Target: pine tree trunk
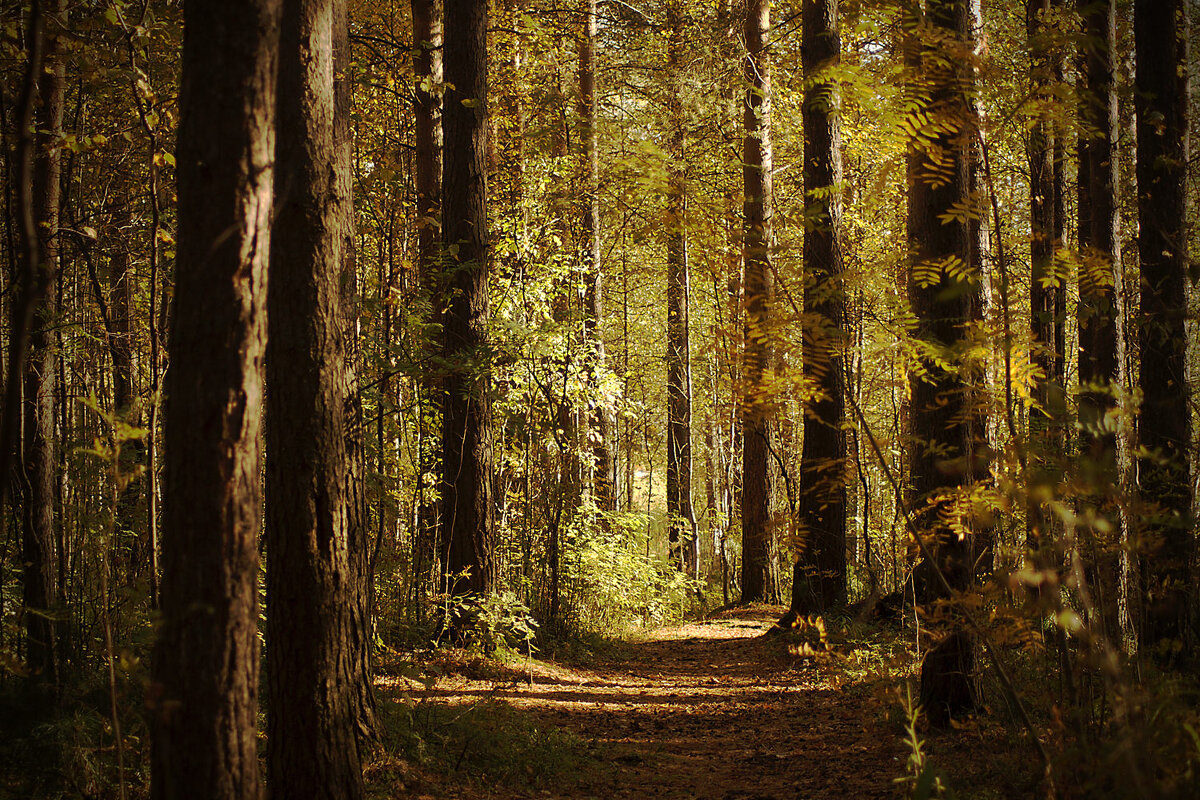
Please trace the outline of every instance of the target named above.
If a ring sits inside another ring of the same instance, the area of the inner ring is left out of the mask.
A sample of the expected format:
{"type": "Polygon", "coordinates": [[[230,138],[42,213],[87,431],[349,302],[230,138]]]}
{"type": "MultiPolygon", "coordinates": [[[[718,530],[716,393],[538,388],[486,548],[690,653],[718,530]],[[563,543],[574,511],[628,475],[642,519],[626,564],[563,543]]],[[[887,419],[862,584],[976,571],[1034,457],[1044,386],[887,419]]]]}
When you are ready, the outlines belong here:
{"type": "Polygon", "coordinates": [[[489,311],[486,201],[487,5],[477,0],[445,0],[444,80],[455,89],[446,92],[443,117],[444,145],[442,228],[448,300],[444,324],[444,356],[447,367],[443,421],[443,542],[446,588],[451,595],[486,594],[494,588],[495,570],[493,550],[494,522],[490,380],[486,334],[489,311]]]}
{"type": "Polygon", "coordinates": [[[1120,272],[1117,148],[1117,101],[1114,82],[1113,55],[1116,49],[1116,0],[1079,0],[1079,10],[1084,19],[1086,43],[1081,61],[1086,82],[1080,105],[1079,235],[1080,247],[1078,330],[1079,415],[1081,454],[1079,479],[1083,487],[1079,511],[1086,521],[1091,514],[1105,518],[1106,525],[1081,525],[1082,541],[1090,552],[1101,554],[1093,565],[1093,594],[1098,598],[1102,619],[1094,620],[1112,634],[1116,634],[1118,561],[1108,554],[1119,544],[1121,524],[1112,489],[1119,485],[1116,429],[1108,414],[1116,405],[1114,390],[1120,387],[1118,352],[1119,322],[1116,291],[1120,272]]]}
{"type": "Polygon", "coordinates": [[[683,171],[685,138],[683,111],[679,85],[683,81],[680,73],[684,42],[684,19],[678,3],[668,5],[669,46],[667,79],[673,84],[668,102],[671,147],[667,201],[667,416],[667,451],[666,494],[671,561],[690,575],[697,576],[699,567],[699,544],[693,507],[691,426],[692,416],[692,384],[689,337],[689,272],[686,218],[686,189],[683,171]]]}
{"type": "Polygon", "coordinates": [[[267,357],[266,478],[267,617],[267,786],[274,797],[357,798],[364,794],[355,715],[358,639],[368,635],[356,613],[363,535],[351,460],[352,413],[348,373],[347,310],[343,272],[352,236],[351,163],[334,130],[349,116],[348,66],[334,49],[338,26],[345,23],[344,5],[338,0],[284,0],[277,95],[276,200],[268,288],[269,341],[267,357]]]}
{"type": "MultiPolygon", "coordinates": [[[[970,97],[975,58],[973,32],[979,0],[930,0],[925,17],[934,35],[913,44],[922,80],[929,93],[927,113],[944,122],[949,131],[936,134],[925,146],[917,139],[909,149],[908,239],[912,259],[907,290],[917,323],[917,341],[925,356],[920,370],[910,376],[913,441],[910,451],[910,477],[917,520],[936,563],[919,565],[918,596],[923,603],[946,597],[933,569],[941,570],[953,592],[967,589],[973,581],[974,541],[948,524],[950,518],[971,532],[974,521],[965,513],[953,511],[953,494],[986,476],[984,456],[986,429],[974,404],[972,384],[982,378],[979,365],[961,362],[953,370],[943,364],[961,360],[958,352],[966,334],[964,326],[978,317],[982,303],[976,227],[969,220],[941,218],[956,206],[969,202],[973,185],[972,155],[978,122],[970,97]]],[[[974,706],[973,644],[966,632],[956,630],[926,654],[922,666],[921,703],[932,723],[941,724],[974,706]]]]}
{"type": "Polygon", "coordinates": [[[748,85],[744,111],[744,168],[743,244],[745,267],[744,290],[745,316],[741,409],[743,428],[742,536],[742,602],[763,601],[776,594],[771,579],[774,535],[772,515],[773,489],[769,462],[772,443],[773,402],[766,391],[767,373],[774,365],[772,310],[774,295],[774,276],[770,261],[773,206],[769,58],[765,46],[770,17],[769,0],[748,0],[745,24],[746,53],[743,66],[748,85]]]}
{"type": "Polygon", "coordinates": [[[261,796],[256,741],[258,666],[257,598],[260,489],[259,439],[263,392],[262,363],[266,340],[265,291],[271,215],[275,79],[280,0],[242,0],[236,3],[190,3],[186,9],[177,159],[179,196],[175,301],[170,343],[172,364],[166,378],[162,619],[148,698],[154,720],[151,796],[157,800],[252,800],[261,796]]]}
{"type": "MultiPolygon", "coordinates": [[[[585,286],[584,309],[584,337],[591,351],[588,367],[592,391],[597,391],[606,360],[604,341],[600,325],[603,318],[603,272],[601,266],[599,184],[599,155],[597,145],[597,122],[595,88],[596,0],[583,0],[585,25],[581,41],[579,74],[582,157],[585,172],[584,207],[581,221],[582,269],[585,286]]],[[[609,411],[597,397],[595,406],[591,411],[593,474],[593,487],[597,509],[604,512],[614,511],[616,506],[616,484],[612,451],[612,427],[609,411]]]]}
{"type": "Polygon", "coordinates": [[[1141,557],[1147,607],[1140,638],[1143,646],[1152,646],[1165,639],[1190,643],[1188,634],[1192,593],[1189,587],[1189,565],[1193,549],[1189,458],[1190,426],[1188,385],[1185,374],[1187,302],[1186,184],[1188,157],[1188,8],[1184,0],[1140,0],[1135,5],[1137,136],[1137,172],[1139,229],[1138,247],[1141,269],[1140,369],[1139,384],[1144,396],[1138,418],[1139,441],[1146,454],[1138,460],[1139,491],[1151,544],[1141,557]]]}
{"type": "MultiPolygon", "coordinates": [[[[440,267],[441,243],[440,220],[441,200],[441,101],[434,88],[442,79],[442,30],[439,0],[412,0],[413,39],[416,48],[414,60],[416,102],[414,106],[414,186],[417,196],[417,241],[418,279],[422,288],[422,296],[430,300],[430,323],[441,323],[440,267]]],[[[418,487],[417,530],[414,542],[414,580],[423,588],[436,555],[439,524],[440,498],[428,488],[423,476],[436,473],[438,468],[437,423],[443,401],[442,384],[433,369],[424,370],[421,383],[422,401],[428,409],[421,416],[423,426],[419,466],[422,479],[418,487]]],[[[431,341],[426,354],[432,357],[436,349],[431,341]]]]}
{"type": "Polygon", "coordinates": [[[836,85],[822,78],[821,71],[836,68],[840,60],[837,0],[804,3],[802,61],[807,86],[803,106],[805,199],[803,361],[804,376],[819,396],[805,406],[800,476],[799,518],[804,542],[794,569],[791,612],[826,611],[846,599],[846,545],[847,491],[845,480],[847,445],[843,424],[845,415],[844,330],[845,320],[842,255],[839,240],[841,177],[840,126],[836,85]]]}
{"type": "Polygon", "coordinates": [[[39,260],[33,298],[34,306],[24,384],[24,470],[25,480],[23,526],[24,599],[27,641],[27,667],[35,681],[53,684],[58,681],[57,627],[47,615],[58,602],[56,587],[57,562],[55,524],[56,478],[55,429],[55,329],[58,313],[54,289],[59,268],[59,241],[61,182],[60,140],[62,135],[65,70],[56,33],[65,25],[66,0],[55,0],[48,11],[43,69],[37,80],[36,151],[33,175],[33,210],[37,227],[39,260]]]}

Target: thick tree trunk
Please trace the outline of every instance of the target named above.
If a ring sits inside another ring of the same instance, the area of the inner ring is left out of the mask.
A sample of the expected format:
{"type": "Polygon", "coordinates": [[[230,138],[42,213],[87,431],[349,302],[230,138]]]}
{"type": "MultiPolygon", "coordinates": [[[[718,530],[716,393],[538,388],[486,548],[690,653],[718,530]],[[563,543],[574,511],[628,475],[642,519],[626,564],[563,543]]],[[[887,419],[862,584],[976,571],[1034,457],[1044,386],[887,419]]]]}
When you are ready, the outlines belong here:
{"type": "Polygon", "coordinates": [[[58,601],[56,586],[57,560],[55,526],[56,479],[55,428],[55,327],[58,311],[54,291],[59,265],[59,242],[61,182],[60,140],[62,135],[65,69],[56,35],[65,23],[65,0],[54,0],[48,10],[44,65],[37,84],[36,147],[33,176],[33,211],[37,227],[39,261],[33,296],[34,311],[29,336],[28,358],[24,380],[24,471],[25,481],[23,525],[24,600],[27,641],[26,666],[36,681],[54,684],[58,679],[57,627],[47,615],[58,601]]]}
{"type": "MultiPolygon", "coordinates": [[[[603,318],[603,273],[601,265],[599,185],[599,155],[597,145],[597,120],[595,90],[596,0],[583,0],[585,21],[584,34],[581,40],[579,73],[582,158],[585,173],[584,206],[581,222],[582,268],[585,290],[583,319],[585,341],[590,349],[588,368],[592,390],[598,391],[606,359],[605,348],[600,324],[603,318]]],[[[612,455],[612,427],[609,411],[598,398],[590,413],[592,431],[590,435],[593,464],[593,487],[597,509],[604,512],[614,511],[616,506],[615,464],[612,455]]]]}
{"type": "Polygon", "coordinates": [[[147,694],[155,717],[151,796],[157,800],[249,800],[261,796],[256,741],[258,670],[257,597],[260,490],[259,438],[263,391],[262,362],[266,341],[265,288],[271,219],[276,61],[280,0],[242,0],[238,2],[195,2],[186,7],[177,155],[179,210],[176,291],[170,346],[172,365],[166,377],[162,621],[153,664],[154,683],[147,694]]]}
{"type": "Polygon", "coordinates": [[[454,88],[445,94],[442,228],[447,309],[444,324],[444,356],[447,367],[443,422],[443,517],[442,521],[445,587],[450,595],[486,594],[494,588],[495,568],[493,551],[494,521],[490,377],[486,330],[489,313],[486,201],[487,5],[477,0],[445,0],[445,81],[454,88]]]}
{"type": "Polygon", "coordinates": [[[352,233],[351,168],[349,154],[334,131],[349,116],[348,66],[334,49],[338,26],[345,23],[345,6],[340,0],[284,0],[277,95],[276,202],[269,273],[266,446],[267,646],[267,784],[273,797],[358,798],[364,794],[355,715],[358,654],[367,632],[355,611],[362,577],[358,562],[364,537],[353,476],[349,426],[355,423],[350,401],[343,270],[352,233]]]}
{"type": "Polygon", "coordinates": [[[685,137],[682,101],[679,86],[684,43],[684,19],[678,3],[671,3],[668,8],[669,45],[668,78],[673,84],[668,102],[671,147],[667,201],[666,259],[667,263],[667,446],[666,499],[669,522],[670,560],[690,575],[697,576],[699,567],[699,544],[693,507],[691,426],[692,418],[692,384],[689,337],[689,270],[687,242],[685,177],[683,173],[685,137]]]}
{"type": "Polygon", "coordinates": [[[1137,136],[1137,172],[1139,231],[1138,246],[1141,268],[1140,371],[1139,384],[1144,396],[1138,419],[1139,441],[1145,453],[1138,461],[1139,491],[1143,502],[1149,545],[1141,556],[1147,606],[1140,637],[1143,646],[1152,646],[1165,639],[1187,642],[1192,594],[1189,585],[1189,566],[1193,549],[1189,460],[1190,428],[1188,383],[1185,374],[1187,301],[1186,184],[1188,157],[1188,86],[1187,3],[1182,0],[1140,0],[1135,5],[1137,136]]]}
{"type": "MultiPolygon", "coordinates": [[[[910,477],[918,523],[936,563],[920,565],[918,594],[922,603],[945,597],[940,584],[932,570],[941,570],[953,591],[965,590],[972,584],[974,555],[973,522],[968,512],[955,511],[955,493],[985,476],[985,431],[974,403],[972,384],[981,379],[979,365],[963,362],[959,352],[966,336],[965,325],[979,317],[982,300],[976,227],[967,220],[942,217],[970,200],[973,184],[972,154],[979,124],[971,99],[975,53],[973,32],[979,0],[929,0],[924,26],[915,31],[928,37],[912,44],[920,78],[929,93],[927,112],[947,129],[927,142],[913,141],[908,157],[908,235],[911,260],[907,289],[917,324],[916,339],[924,355],[920,369],[910,376],[913,441],[910,450],[910,477]]],[[[930,720],[939,725],[974,705],[973,648],[970,636],[961,631],[949,635],[922,661],[921,702],[930,720]]]]}
{"type": "Polygon", "coordinates": [[[771,93],[768,55],[765,45],[770,16],[769,0],[748,0],[746,16],[744,70],[748,85],[744,110],[744,220],[743,244],[745,267],[744,290],[745,316],[741,409],[743,428],[742,534],[742,602],[762,601],[776,594],[771,580],[774,536],[772,516],[773,489],[769,464],[772,441],[773,399],[767,395],[767,373],[774,365],[772,310],[774,298],[774,276],[770,261],[773,212],[771,126],[771,93]]]}
{"type": "Polygon", "coordinates": [[[837,0],[804,2],[802,60],[806,88],[803,106],[805,198],[803,364],[805,380],[818,394],[804,409],[804,433],[800,470],[799,520],[804,538],[794,569],[791,612],[824,611],[846,600],[846,542],[847,490],[845,480],[847,444],[843,428],[845,380],[843,359],[845,315],[839,225],[841,217],[840,188],[842,177],[837,87],[820,73],[837,66],[840,59],[837,0]]]}

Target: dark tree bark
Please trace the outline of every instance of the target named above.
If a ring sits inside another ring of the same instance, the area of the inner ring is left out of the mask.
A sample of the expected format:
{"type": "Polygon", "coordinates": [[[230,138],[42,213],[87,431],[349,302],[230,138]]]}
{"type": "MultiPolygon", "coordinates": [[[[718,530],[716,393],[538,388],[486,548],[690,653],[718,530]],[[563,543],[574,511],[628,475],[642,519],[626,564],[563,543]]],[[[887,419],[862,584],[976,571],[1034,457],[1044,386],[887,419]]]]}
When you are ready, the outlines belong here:
{"type": "Polygon", "coordinates": [[[1077,305],[1080,454],[1077,479],[1081,487],[1078,504],[1084,524],[1079,527],[1082,542],[1096,557],[1088,566],[1100,616],[1092,622],[1114,636],[1118,627],[1118,582],[1128,580],[1112,551],[1120,544],[1121,519],[1116,507],[1114,488],[1120,484],[1116,430],[1111,411],[1117,405],[1113,387],[1120,387],[1118,348],[1120,316],[1117,304],[1117,286],[1120,273],[1119,216],[1117,197],[1119,191],[1117,105],[1114,76],[1114,55],[1116,47],[1116,0],[1078,0],[1078,8],[1085,26],[1079,62],[1081,68],[1079,165],[1078,216],[1080,261],[1077,305]]]}
{"type": "MultiPolygon", "coordinates": [[[[1057,248],[1061,242],[1058,214],[1062,164],[1055,154],[1061,140],[1053,122],[1044,115],[1034,123],[1030,132],[1029,151],[1031,219],[1031,259],[1030,316],[1033,341],[1032,362],[1040,368],[1044,376],[1035,387],[1030,417],[1031,438],[1035,446],[1031,452],[1029,483],[1027,545],[1039,569],[1049,567],[1053,514],[1045,503],[1062,476],[1054,463],[1061,451],[1064,441],[1062,422],[1065,413],[1063,320],[1059,311],[1065,304],[1065,286],[1056,276],[1054,265],[1057,248]]],[[[1047,95],[1060,77],[1056,66],[1062,59],[1052,51],[1043,20],[1052,8],[1051,0],[1030,0],[1027,9],[1027,33],[1031,56],[1030,78],[1036,91],[1047,95]]]]}
{"type": "Polygon", "coordinates": [[[357,738],[358,655],[369,632],[355,606],[365,588],[360,564],[364,534],[351,460],[355,456],[349,428],[355,424],[347,366],[353,355],[346,334],[349,300],[345,295],[345,265],[352,256],[351,166],[348,139],[349,95],[345,41],[345,6],[343,0],[284,0],[277,85],[276,200],[268,290],[269,341],[267,362],[266,473],[267,615],[267,783],[273,797],[360,798],[364,792],[357,738]]]}
{"type": "Polygon", "coordinates": [[[444,146],[442,229],[447,307],[444,323],[444,355],[447,370],[443,420],[443,516],[442,525],[446,589],[451,595],[486,594],[494,588],[494,515],[489,351],[485,333],[489,314],[486,200],[487,5],[479,0],[445,0],[445,81],[456,88],[446,91],[443,120],[444,146]]]}
{"type": "Polygon", "coordinates": [[[1147,605],[1140,638],[1143,646],[1152,646],[1164,639],[1186,641],[1192,596],[1188,583],[1193,546],[1189,460],[1190,428],[1188,384],[1185,373],[1187,300],[1186,184],[1188,157],[1188,86],[1187,3],[1182,0],[1140,0],[1135,5],[1138,211],[1139,221],[1138,249],[1141,267],[1140,368],[1139,383],[1144,396],[1138,419],[1139,440],[1146,454],[1138,460],[1139,493],[1146,506],[1149,545],[1141,560],[1147,605]]]}
{"type": "Polygon", "coordinates": [[[38,259],[24,388],[24,490],[23,521],[24,602],[27,641],[26,666],[36,681],[53,684],[58,678],[57,627],[47,615],[58,602],[56,582],[57,564],[55,521],[56,487],[55,398],[56,359],[54,330],[58,314],[54,288],[59,268],[61,173],[60,141],[62,137],[65,69],[56,33],[65,25],[66,0],[54,0],[47,11],[47,30],[43,68],[37,82],[36,143],[32,190],[33,211],[36,222],[38,259]]]}
{"type": "MultiPolygon", "coordinates": [[[[584,192],[584,207],[581,220],[582,268],[585,290],[583,319],[585,340],[590,350],[588,366],[590,386],[597,391],[607,358],[600,324],[603,318],[603,273],[601,265],[599,183],[599,155],[597,145],[597,119],[595,89],[596,0],[583,0],[585,24],[580,44],[580,66],[579,70],[582,159],[585,173],[584,192]]],[[[616,506],[615,462],[612,456],[612,426],[608,409],[598,400],[590,413],[592,433],[593,487],[597,509],[604,512],[614,511],[616,506]]]]}
{"type": "Polygon", "coordinates": [[[804,538],[794,569],[791,612],[795,614],[826,610],[846,600],[846,539],[847,491],[845,481],[847,443],[843,426],[845,414],[845,377],[843,361],[844,295],[841,283],[843,267],[839,236],[842,177],[837,85],[822,77],[822,71],[836,67],[840,59],[837,0],[804,2],[802,58],[806,89],[803,106],[805,202],[803,360],[804,377],[819,395],[804,408],[804,433],[800,470],[799,520],[804,538]]]}
{"type": "Polygon", "coordinates": [[[670,129],[669,182],[667,190],[667,416],[667,446],[666,499],[669,522],[670,560],[690,575],[697,576],[699,567],[699,550],[692,494],[692,471],[693,461],[691,439],[692,405],[692,379],[690,357],[689,285],[690,281],[687,242],[685,177],[683,172],[685,139],[683,110],[679,84],[683,80],[680,73],[684,46],[684,18],[678,2],[668,5],[669,46],[667,79],[673,83],[667,103],[670,129]]]}
{"type": "Polygon", "coordinates": [[[772,310],[774,299],[774,275],[770,261],[773,211],[771,127],[771,92],[766,38],[770,17],[770,3],[766,0],[748,0],[744,31],[747,51],[744,57],[744,73],[748,85],[744,107],[743,228],[745,319],[741,408],[743,432],[742,533],[742,603],[768,599],[776,593],[771,579],[774,535],[771,514],[773,488],[769,465],[774,405],[766,390],[767,373],[774,365],[772,310]]]}
{"type": "MultiPolygon", "coordinates": [[[[968,513],[954,510],[955,493],[986,476],[985,427],[975,406],[972,385],[981,379],[979,366],[964,362],[961,350],[966,340],[965,326],[979,317],[982,304],[977,229],[967,216],[950,213],[970,202],[974,181],[973,151],[979,123],[971,99],[975,55],[973,33],[979,0],[929,0],[925,16],[914,27],[910,53],[918,67],[917,80],[928,97],[926,111],[942,130],[924,143],[916,139],[910,147],[908,162],[908,235],[911,258],[907,289],[917,325],[916,340],[922,354],[921,368],[910,376],[913,441],[910,450],[910,477],[918,523],[936,563],[920,565],[919,598],[924,603],[946,596],[932,572],[940,569],[953,591],[967,590],[973,580],[974,542],[973,525],[968,513]]],[[[921,703],[930,721],[938,725],[975,706],[972,637],[959,631],[948,635],[924,657],[921,678],[921,703]]]]}
{"type": "Polygon", "coordinates": [[[275,82],[280,0],[196,1],[186,7],[177,159],[179,196],[175,303],[170,335],[171,368],[166,375],[162,621],[153,664],[154,683],[148,693],[154,720],[151,794],[157,800],[253,800],[261,795],[256,746],[258,669],[257,594],[260,491],[259,440],[263,390],[262,363],[266,340],[265,291],[272,198],[275,82]]]}
{"type": "MultiPolygon", "coordinates": [[[[133,223],[126,205],[114,214],[109,238],[116,246],[109,259],[105,287],[96,286],[97,292],[105,294],[108,299],[100,301],[107,342],[112,365],[112,413],[122,422],[136,427],[139,423],[138,409],[134,407],[133,370],[133,330],[131,322],[131,244],[126,236],[133,223]]],[[[152,543],[138,536],[136,521],[137,506],[142,492],[135,471],[144,463],[145,445],[140,439],[121,441],[119,472],[130,480],[117,495],[114,530],[128,545],[130,556],[123,569],[127,583],[131,585],[154,561],[148,557],[152,543]]]]}
{"type": "MultiPolygon", "coordinates": [[[[422,294],[431,300],[430,323],[441,323],[439,290],[441,234],[440,230],[441,182],[441,100],[433,87],[442,81],[442,30],[439,0],[412,0],[413,37],[416,50],[414,68],[416,80],[414,118],[414,186],[416,190],[418,219],[417,238],[418,278],[423,290],[422,294]]],[[[436,548],[440,501],[422,479],[419,486],[417,538],[414,547],[414,570],[417,580],[423,583],[436,548]]],[[[436,474],[438,467],[437,422],[428,418],[439,416],[442,403],[442,385],[434,369],[424,369],[421,385],[424,403],[432,409],[421,416],[426,427],[422,430],[420,475],[436,474]]],[[[425,354],[428,358],[435,355],[435,348],[431,346],[425,354]]]]}
{"type": "Polygon", "coordinates": [[[1078,307],[1080,400],[1079,413],[1088,477],[1096,492],[1112,487],[1116,471],[1116,433],[1105,421],[1105,413],[1114,406],[1111,385],[1119,379],[1117,352],[1118,322],[1116,288],[1119,260],[1119,220],[1116,198],[1118,188],[1117,151],[1117,106],[1112,59],[1116,44],[1116,19],[1115,0],[1079,0],[1079,9],[1084,18],[1086,38],[1084,61],[1087,85],[1082,94],[1080,113],[1083,132],[1080,147],[1079,225],[1081,258],[1078,307]]]}

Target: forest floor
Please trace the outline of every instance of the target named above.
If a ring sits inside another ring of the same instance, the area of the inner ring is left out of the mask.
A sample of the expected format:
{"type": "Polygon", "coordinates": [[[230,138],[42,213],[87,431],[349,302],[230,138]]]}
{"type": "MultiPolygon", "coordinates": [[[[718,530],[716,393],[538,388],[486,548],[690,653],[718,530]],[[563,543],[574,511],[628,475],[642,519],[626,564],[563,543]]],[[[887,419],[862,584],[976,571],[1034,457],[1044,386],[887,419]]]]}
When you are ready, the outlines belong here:
{"type": "MultiPolygon", "coordinates": [[[[424,682],[398,677],[382,679],[382,716],[391,717],[392,741],[403,740],[408,760],[393,747],[372,765],[368,775],[374,797],[471,798],[711,798],[715,800],[806,800],[810,798],[898,798],[906,795],[910,753],[901,685],[914,681],[912,659],[897,633],[856,642],[830,632],[831,653],[821,652],[816,633],[767,635],[781,608],[734,609],[708,618],[650,632],[584,658],[512,660],[505,665],[482,659],[446,659],[424,666],[424,682]]],[[[1028,755],[1003,725],[972,722],[947,733],[921,732],[925,753],[947,772],[962,797],[1027,797],[1033,789],[1019,759],[1028,755]]]]}

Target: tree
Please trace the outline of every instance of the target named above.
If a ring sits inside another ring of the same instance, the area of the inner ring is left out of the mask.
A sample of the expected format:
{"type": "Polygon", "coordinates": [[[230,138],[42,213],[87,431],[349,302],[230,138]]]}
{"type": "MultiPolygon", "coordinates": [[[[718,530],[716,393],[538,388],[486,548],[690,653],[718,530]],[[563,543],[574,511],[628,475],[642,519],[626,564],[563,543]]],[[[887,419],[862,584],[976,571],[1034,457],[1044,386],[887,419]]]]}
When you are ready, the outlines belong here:
{"type": "Polygon", "coordinates": [[[773,403],[767,390],[767,374],[774,366],[772,311],[774,299],[774,275],[770,259],[773,217],[770,65],[766,42],[770,18],[770,0],[748,0],[744,31],[747,50],[743,62],[747,88],[744,108],[743,183],[744,188],[743,229],[745,317],[741,405],[743,446],[742,519],[742,602],[765,600],[775,593],[772,580],[773,532],[772,508],[773,490],[769,461],[772,442],[773,403]]]}
{"type": "Polygon", "coordinates": [[[806,87],[803,107],[805,200],[803,362],[806,389],[815,395],[804,407],[804,435],[801,458],[799,511],[803,540],[794,571],[790,612],[823,611],[846,599],[846,499],[845,472],[847,448],[844,420],[845,372],[842,358],[844,314],[843,269],[839,235],[842,176],[837,88],[827,75],[840,61],[837,0],[811,0],[803,5],[802,62],[806,87]]]}
{"type": "MultiPolygon", "coordinates": [[[[595,90],[596,0],[584,0],[584,31],[580,42],[579,75],[582,159],[584,168],[584,198],[581,222],[582,255],[581,266],[584,283],[584,336],[590,351],[588,369],[591,386],[597,391],[604,371],[605,349],[600,324],[603,317],[603,271],[601,267],[599,182],[599,155],[597,147],[597,123],[595,90]]],[[[597,508],[605,512],[614,511],[616,506],[615,464],[612,455],[612,427],[607,406],[598,396],[591,411],[593,474],[593,486],[597,508]]]]}
{"type": "Polygon", "coordinates": [[[344,269],[353,254],[351,163],[347,131],[350,106],[345,5],[341,0],[285,0],[280,39],[275,180],[276,204],[268,286],[267,414],[266,421],[267,664],[267,784],[275,797],[359,798],[364,792],[357,739],[356,682],[363,680],[356,657],[369,633],[354,608],[367,588],[356,562],[362,555],[364,532],[351,465],[350,426],[354,426],[349,370],[355,333],[347,334],[351,309],[344,269]]]}
{"type": "Polygon", "coordinates": [[[443,420],[442,541],[446,587],[450,595],[487,594],[495,585],[492,431],[489,358],[486,331],[489,314],[486,200],[487,6],[478,0],[446,0],[444,27],[444,68],[447,87],[443,111],[444,153],[442,196],[442,236],[447,304],[444,319],[444,356],[446,371],[443,420]]]}
{"type": "MultiPolygon", "coordinates": [[[[438,289],[441,239],[439,223],[442,169],[441,144],[441,99],[435,87],[442,81],[442,40],[440,4],[437,0],[411,0],[414,49],[415,90],[413,152],[413,179],[417,205],[417,244],[418,280],[423,292],[431,301],[430,324],[441,323],[438,289]]],[[[424,476],[438,470],[435,424],[428,424],[422,428],[418,516],[420,540],[415,545],[415,573],[424,576],[437,539],[440,502],[428,489],[424,476]]],[[[423,401],[430,407],[429,416],[438,416],[434,410],[442,405],[441,384],[433,368],[424,370],[423,401]]],[[[425,348],[427,357],[436,356],[431,341],[425,348]]]]}
{"type": "MultiPolygon", "coordinates": [[[[975,55],[973,32],[978,9],[977,0],[930,0],[924,15],[911,22],[910,57],[917,67],[914,96],[927,98],[919,112],[927,117],[931,135],[911,141],[908,158],[908,232],[910,260],[908,293],[916,325],[915,340],[920,363],[910,376],[913,441],[910,449],[912,492],[919,527],[933,558],[919,566],[923,588],[917,591],[922,602],[948,598],[946,588],[959,593],[972,585],[974,562],[974,520],[956,495],[986,475],[985,432],[972,390],[981,375],[967,353],[970,344],[968,325],[980,316],[982,304],[978,230],[970,212],[974,182],[973,152],[979,124],[971,99],[975,55]]],[[[973,642],[961,629],[948,635],[924,657],[921,674],[921,703],[931,721],[938,725],[975,706],[973,642]]]]}
{"type": "Polygon", "coordinates": [[[694,576],[699,576],[699,544],[692,498],[692,381],[689,336],[690,331],[689,308],[690,283],[686,223],[687,207],[686,186],[683,166],[686,162],[684,118],[681,91],[685,19],[678,2],[668,4],[668,79],[673,84],[667,101],[670,145],[670,161],[667,194],[667,415],[666,509],[669,520],[669,536],[671,561],[694,576]]]}
{"type": "Polygon", "coordinates": [[[66,24],[66,0],[54,0],[46,21],[55,29],[46,33],[43,68],[37,78],[36,149],[32,180],[32,204],[37,233],[37,271],[31,286],[32,312],[24,387],[23,519],[24,600],[27,641],[27,665],[35,679],[53,684],[58,680],[57,628],[49,615],[57,601],[56,515],[55,394],[56,358],[53,334],[58,312],[53,289],[59,271],[61,171],[65,66],[59,50],[58,33],[66,24]]]}
{"type": "Polygon", "coordinates": [[[1138,432],[1143,451],[1138,461],[1139,490],[1146,507],[1145,521],[1150,540],[1141,563],[1147,606],[1140,637],[1143,646],[1152,646],[1163,640],[1186,641],[1193,599],[1189,587],[1189,565],[1192,555],[1192,497],[1188,454],[1191,440],[1188,381],[1185,373],[1187,302],[1185,277],[1188,261],[1186,230],[1188,142],[1188,83],[1187,4],[1179,0],[1140,0],[1135,5],[1137,145],[1138,250],[1141,268],[1140,365],[1139,384],[1144,396],[1138,417],[1138,432]]]}
{"type": "Polygon", "coordinates": [[[275,82],[280,0],[239,0],[235,2],[193,2],[186,6],[177,154],[179,211],[175,306],[170,331],[172,365],[166,376],[162,621],[153,661],[153,685],[148,695],[153,708],[152,797],[158,799],[245,800],[260,797],[256,736],[258,669],[257,596],[260,481],[258,440],[263,396],[262,363],[266,341],[265,290],[272,198],[275,82]]]}
{"type": "MultiPolygon", "coordinates": [[[[1065,412],[1065,286],[1055,271],[1056,252],[1062,241],[1060,214],[1064,166],[1056,155],[1062,146],[1062,136],[1047,109],[1039,113],[1030,130],[1029,147],[1031,237],[1030,321],[1033,340],[1033,360],[1044,376],[1037,384],[1030,413],[1031,435],[1039,446],[1033,453],[1036,462],[1031,477],[1027,544],[1039,567],[1050,566],[1045,552],[1050,543],[1052,515],[1042,499],[1058,480],[1057,470],[1050,463],[1062,449],[1063,437],[1062,423],[1065,412]]],[[[1027,33],[1031,55],[1030,77],[1041,104],[1049,110],[1052,84],[1060,79],[1061,57],[1052,51],[1046,20],[1052,9],[1051,0],[1032,0],[1027,7],[1027,33]]]]}

